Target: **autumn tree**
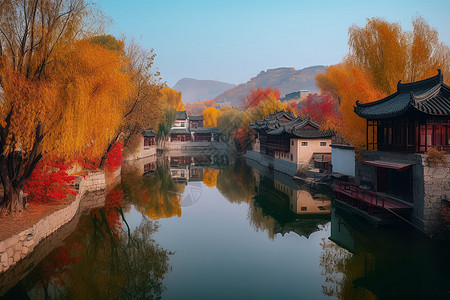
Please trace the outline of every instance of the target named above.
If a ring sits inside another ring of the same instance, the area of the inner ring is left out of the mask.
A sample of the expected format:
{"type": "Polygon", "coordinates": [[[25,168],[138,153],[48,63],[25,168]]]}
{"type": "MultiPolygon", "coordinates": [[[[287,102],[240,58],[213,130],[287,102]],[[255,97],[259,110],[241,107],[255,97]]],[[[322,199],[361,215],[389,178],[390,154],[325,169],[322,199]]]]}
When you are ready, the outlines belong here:
{"type": "Polygon", "coordinates": [[[204,127],[217,127],[217,119],[222,113],[222,112],[214,107],[208,107],[210,108],[206,108],[202,113],[204,119],[203,122],[204,127]]]}
{"type": "Polygon", "coordinates": [[[277,99],[280,99],[280,90],[269,87],[262,88],[258,87],[255,91],[255,89],[249,91],[249,92],[246,96],[246,107],[257,107],[260,102],[270,97],[273,97],[277,99]]]}
{"type": "Polygon", "coordinates": [[[226,141],[231,142],[233,141],[233,136],[235,131],[241,127],[245,118],[246,113],[236,108],[232,108],[223,112],[217,119],[217,125],[221,132],[222,132],[222,136],[226,141]]]}
{"type": "Polygon", "coordinates": [[[92,38],[91,41],[99,44],[112,51],[116,51],[119,55],[123,55],[127,62],[126,71],[131,78],[131,91],[127,100],[120,127],[118,128],[115,136],[111,141],[102,158],[102,165],[112,148],[119,138],[123,138],[124,147],[129,146],[129,140],[140,134],[141,131],[148,128],[156,128],[159,123],[163,121],[164,117],[164,109],[166,105],[160,97],[162,96],[161,90],[163,87],[159,77],[159,73],[153,69],[155,55],[153,50],[147,51],[137,44],[132,40],[127,45],[123,42],[110,35],[103,35],[92,38]]]}
{"type": "Polygon", "coordinates": [[[160,123],[158,125],[157,134],[156,138],[158,143],[162,146],[164,147],[170,133],[171,128],[176,118],[176,110],[173,108],[166,108],[165,113],[164,120],[160,123]]]}
{"type": "MultiPolygon", "coordinates": [[[[271,113],[278,111],[285,110],[290,112],[294,112],[294,109],[287,104],[283,103],[279,100],[279,93],[274,92],[270,92],[264,98],[253,101],[252,103],[259,103],[254,107],[249,107],[246,111],[241,111],[236,108],[226,109],[217,120],[217,125],[222,132],[225,139],[229,142],[233,142],[238,150],[240,152],[246,149],[250,146],[252,139],[252,132],[248,125],[252,122],[263,119],[271,113]]],[[[259,95],[259,93],[253,93],[252,90],[249,94],[255,94],[259,95]]]]}
{"type": "Polygon", "coordinates": [[[186,103],[185,106],[188,115],[201,115],[204,110],[210,107],[216,107],[217,105],[217,103],[213,100],[206,100],[204,101],[197,102],[191,103],[186,103]]]}
{"type": "Polygon", "coordinates": [[[41,158],[51,155],[55,155],[65,159],[81,155],[100,156],[120,125],[121,119],[130,88],[129,76],[123,72],[125,62],[123,58],[115,53],[92,43],[86,37],[93,32],[85,30],[85,21],[92,16],[88,5],[81,0],[46,1],[30,0],[26,1],[4,1],[0,3],[0,85],[4,92],[0,110],[0,176],[4,189],[4,195],[1,205],[1,211],[19,211],[25,207],[22,193],[23,187],[41,158]]]}
{"type": "Polygon", "coordinates": [[[186,109],[182,100],[182,92],[179,92],[173,89],[166,87],[164,88],[163,88],[161,92],[162,94],[160,100],[162,103],[166,103],[169,108],[173,108],[177,111],[182,111],[186,109]]]}
{"type": "Polygon", "coordinates": [[[326,93],[318,94],[314,93],[308,95],[304,101],[299,104],[300,108],[299,111],[300,115],[304,118],[309,117],[315,122],[319,124],[326,122],[326,120],[335,119],[337,118],[338,111],[337,102],[330,93],[326,93]]]}
{"type": "Polygon", "coordinates": [[[368,19],[365,27],[352,26],[349,30],[349,39],[350,53],[341,64],[328,67],[324,74],[318,74],[316,78],[316,84],[323,91],[329,93],[338,100],[341,119],[329,118],[327,122],[331,129],[334,129],[355,146],[360,147],[364,144],[366,125],[365,120],[357,116],[352,109],[356,101],[366,103],[380,99],[396,91],[398,81],[409,82],[420,80],[435,75],[438,67],[442,70],[448,83],[450,78],[450,50],[448,46],[439,41],[437,31],[429,26],[423,18],[417,18],[413,20],[413,32],[405,32],[398,23],[390,23],[380,18],[368,19]]]}

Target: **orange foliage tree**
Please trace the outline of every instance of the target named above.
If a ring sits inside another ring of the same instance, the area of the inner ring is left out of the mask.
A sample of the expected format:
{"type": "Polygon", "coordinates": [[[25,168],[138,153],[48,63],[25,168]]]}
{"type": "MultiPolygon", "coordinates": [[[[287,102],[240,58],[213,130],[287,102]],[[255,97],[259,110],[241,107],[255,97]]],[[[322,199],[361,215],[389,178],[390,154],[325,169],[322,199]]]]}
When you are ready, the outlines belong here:
{"type": "Polygon", "coordinates": [[[217,178],[219,171],[218,169],[204,168],[203,169],[203,181],[206,186],[211,188],[216,186],[217,182],[217,178]]]}
{"type": "Polygon", "coordinates": [[[202,112],[202,114],[204,119],[203,122],[204,127],[217,127],[217,119],[222,113],[222,112],[214,107],[210,107],[206,109],[202,112]]]}
{"type": "Polygon", "coordinates": [[[372,82],[364,72],[360,68],[353,66],[348,63],[343,63],[336,65],[330,66],[324,74],[317,74],[316,81],[318,87],[332,94],[339,101],[339,110],[340,114],[334,117],[330,116],[324,123],[324,127],[337,131],[344,138],[350,142],[356,147],[361,148],[365,142],[365,130],[366,124],[365,120],[354,113],[354,109],[355,99],[361,99],[362,103],[370,102],[381,98],[386,95],[373,87],[372,82]]]}
{"type": "Polygon", "coordinates": [[[366,125],[365,120],[359,117],[354,113],[353,108],[357,100],[363,103],[372,102],[396,91],[398,81],[410,82],[420,80],[436,74],[436,69],[440,67],[448,81],[450,77],[450,48],[438,40],[438,32],[429,26],[423,18],[417,18],[413,20],[413,32],[405,32],[398,23],[390,23],[380,18],[367,19],[367,25],[362,28],[355,25],[349,29],[349,39],[350,53],[341,64],[328,67],[324,74],[318,74],[316,78],[316,84],[322,91],[331,93],[338,101],[341,118],[329,118],[326,125],[335,130],[355,146],[360,147],[364,146],[366,125]]]}
{"type": "Polygon", "coordinates": [[[4,189],[4,194],[0,210],[6,212],[22,210],[25,205],[22,194],[23,187],[42,157],[58,156],[62,159],[72,158],[82,155],[97,157],[101,155],[120,124],[125,106],[123,101],[127,98],[130,88],[129,75],[123,72],[125,61],[123,57],[114,52],[94,44],[87,39],[80,39],[88,36],[91,32],[85,31],[83,21],[92,16],[88,9],[89,5],[80,0],[47,1],[44,6],[39,0],[5,1],[0,4],[0,28],[2,32],[0,36],[0,85],[4,92],[0,108],[0,176],[4,189]]]}

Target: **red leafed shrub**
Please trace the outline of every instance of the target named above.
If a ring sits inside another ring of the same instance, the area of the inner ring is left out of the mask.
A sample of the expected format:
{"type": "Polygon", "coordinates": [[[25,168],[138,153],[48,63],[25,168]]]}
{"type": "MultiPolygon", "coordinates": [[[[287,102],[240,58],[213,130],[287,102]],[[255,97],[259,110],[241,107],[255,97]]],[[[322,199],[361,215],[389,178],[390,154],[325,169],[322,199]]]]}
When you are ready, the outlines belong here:
{"type": "Polygon", "coordinates": [[[109,152],[107,157],[105,161],[105,166],[108,171],[114,171],[118,166],[122,165],[123,161],[123,142],[116,142],[112,147],[110,152],[109,152]]]}
{"type": "Polygon", "coordinates": [[[47,202],[53,200],[60,200],[65,198],[69,194],[77,195],[76,191],[72,189],[69,185],[73,183],[77,176],[71,176],[66,173],[67,169],[71,167],[70,164],[65,164],[57,159],[49,160],[51,159],[39,162],[33,171],[31,176],[24,187],[24,192],[29,194],[28,199],[29,202],[47,202]]]}
{"type": "Polygon", "coordinates": [[[84,170],[90,170],[90,171],[99,169],[98,168],[98,165],[99,161],[100,160],[96,161],[92,159],[84,158],[78,158],[74,160],[74,161],[82,166],[84,170]]]}

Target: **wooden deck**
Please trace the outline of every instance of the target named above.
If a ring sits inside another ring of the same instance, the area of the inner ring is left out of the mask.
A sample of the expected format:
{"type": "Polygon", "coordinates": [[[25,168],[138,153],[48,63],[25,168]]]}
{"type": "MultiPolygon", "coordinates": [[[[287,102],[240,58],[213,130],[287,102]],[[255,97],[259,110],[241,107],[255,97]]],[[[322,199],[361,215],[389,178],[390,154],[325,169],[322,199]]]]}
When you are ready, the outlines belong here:
{"type": "Polygon", "coordinates": [[[412,210],[412,206],[398,201],[383,194],[378,193],[362,188],[355,184],[347,182],[340,181],[338,185],[334,190],[336,193],[336,201],[345,207],[353,209],[356,212],[370,221],[378,224],[389,223],[395,218],[399,216],[403,218],[408,218],[412,210]]]}

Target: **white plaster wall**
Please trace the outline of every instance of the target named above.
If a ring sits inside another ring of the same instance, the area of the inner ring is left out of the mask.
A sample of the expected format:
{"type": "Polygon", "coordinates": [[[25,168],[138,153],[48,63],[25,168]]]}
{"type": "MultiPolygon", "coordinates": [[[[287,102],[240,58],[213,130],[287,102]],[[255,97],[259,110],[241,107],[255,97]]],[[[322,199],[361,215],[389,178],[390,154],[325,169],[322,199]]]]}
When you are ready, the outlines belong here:
{"type": "Polygon", "coordinates": [[[351,176],[355,177],[355,154],[354,150],[337,148],[331,148],[332,156],[332,170],[333,172],[351,176]]]}
{"type": "Polygon", "coordinates": [[[312,157],[313,153],[331,153],[331,149],[330,145],[331,143],[331,139],[297,139],[295,144],[297,152],[296,163],[299,164],[309,163],[312,157]],[[320,146],[320,142],[325,142],[327,146],[320,146]],[[301,143],[306,142],[309,144],[306,146],[302,146],[301,143]]]}

